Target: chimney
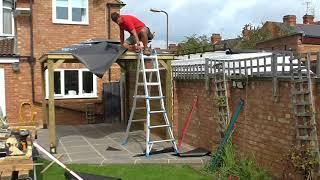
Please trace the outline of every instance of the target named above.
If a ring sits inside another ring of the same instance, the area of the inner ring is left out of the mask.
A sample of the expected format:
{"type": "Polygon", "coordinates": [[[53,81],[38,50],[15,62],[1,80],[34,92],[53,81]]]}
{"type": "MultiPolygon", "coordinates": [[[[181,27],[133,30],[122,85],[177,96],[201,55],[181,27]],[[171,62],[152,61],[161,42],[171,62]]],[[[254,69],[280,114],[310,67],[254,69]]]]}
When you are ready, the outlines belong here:
{"type": "Polygon", "coordinates": [[[212,34],[211,39],[211,43],[214,45],[219,44],[221,42],[222,38],[220,34],[212,34]]]}
{"type": "Polygon", "coordinates": [[[283,17],[283,23],[287,25],[294,26],[296,25],[296,16],[294,15],[287,15],[283,17]]]}
{"type": "Polygon", "coordinates": [[[307,15],[307,14],[303,16],[303,24],[314,24],[315,23],[314,20],[314,16],[312,15],[307,15]]]}

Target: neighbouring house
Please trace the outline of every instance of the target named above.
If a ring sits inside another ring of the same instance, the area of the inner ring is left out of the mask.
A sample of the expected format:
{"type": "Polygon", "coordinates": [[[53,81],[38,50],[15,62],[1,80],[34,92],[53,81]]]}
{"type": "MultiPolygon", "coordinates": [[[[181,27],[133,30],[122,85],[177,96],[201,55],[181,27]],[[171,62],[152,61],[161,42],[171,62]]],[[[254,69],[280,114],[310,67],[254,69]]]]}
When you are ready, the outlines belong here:
{"type": "Polygon", "coordinates": [[[273,38],[256,44],[257,49],[269,50],[292,51],[296,53],[315,52],[320,51],[320,27],[319,23],[314,21],[314,16],[310,15],[304,15],[302,24],[297,23],[297,19],[295,15],[287,15],[283,17],[283,22],[278,22],[268,21],[261,27],[271,33],[273,38]]]}
{"type": "MultiPolygon", "coordinates": [[[[43,119],[41,107],[41,78],[39,58],[44,54],[67,46],[91,39],[99,38],[103,39],[118,40],[119,34],[118,26],[113,23],[109,17],[112,12],[119,11],[124,5],[120,0],[99,0],[95,1],[87,0],[79,0],[75,1],[69,0],[32,1],[24,0],[2,0],[0,4],[0,105],[8,119],[12,123],[18,121],[20,104],[24,102],[30,102],[34,104],[37,113],[36,119],[41,126],[43,119]]],[[[87,104],[95,105],[94,113],[102,115],[99,119],[103,119],[103,108],[104,104],[103,95],[103,86],[108,82],[115,81],[119,81],[120,75],[120,67],[115,63],[101,80],[90,72],[81,64],[68,64],[55,71],[55,91],[57,124],[80,124],[87,123],[85,113],[87,104]]]]}

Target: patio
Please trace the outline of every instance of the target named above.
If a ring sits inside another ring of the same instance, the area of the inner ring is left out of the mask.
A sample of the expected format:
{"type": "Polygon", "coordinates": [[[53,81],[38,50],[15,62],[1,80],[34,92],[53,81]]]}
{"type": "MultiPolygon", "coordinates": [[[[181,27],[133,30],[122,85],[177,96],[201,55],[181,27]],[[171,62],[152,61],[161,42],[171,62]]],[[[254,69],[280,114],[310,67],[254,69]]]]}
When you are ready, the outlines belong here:
{"type": "MultiPolygon", "coordinates": [[[[143,130],[135,131],[131,134],[128,144],[122,145],[125,133],[124,132],[123,127],[109,124],[90,124],[86,125],[69,125],[57,126],[57,154],[64,154],[60,160],[65,163],[98,164],[128,164],[151,163],[180,164],[189,164],[198,166],[203,165],[210,158],[209,156],[201,157],[185,157],[183,158],[175,156],[173,152],[170,152],[152,155],[148,157],[141,155],[145,148],[145,134],[143,130]]],[[[49,150],[49,134],[48,129],[40,129],[38,132],[38,137],[37,142],[48,150],[49,150]]],[[[171,146],[167,143],[162,143],[158,144],[155,144],[153,148],[158,151],[171,146]]],[[[183,152],[193,149],[193,147],[187,145],[183,145],[182,152],[183,152]]],[[[156,140],[160,138],[153,135],[151,137],[156,140]]],[[[43,158],[48,158],[42,155],[41,155],[43,158]]]]}

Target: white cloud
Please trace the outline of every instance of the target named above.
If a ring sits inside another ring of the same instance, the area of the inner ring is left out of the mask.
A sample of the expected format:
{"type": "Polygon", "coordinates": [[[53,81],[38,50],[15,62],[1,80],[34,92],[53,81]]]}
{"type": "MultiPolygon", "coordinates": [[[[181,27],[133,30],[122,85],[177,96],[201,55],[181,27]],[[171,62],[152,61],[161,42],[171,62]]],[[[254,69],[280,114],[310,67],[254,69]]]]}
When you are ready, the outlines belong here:
{"type": "MultiPolygon", "coordinates": [[[[257,25],[266,20],[277,21],[282,21],[282,16],[289,14],[293,14],[297,15],[297,21],[300,23],[305,12],[305,5],[303,4],[303,0],[283,0],[279,1],[261,0],[227,0],[223,1],[219,0],[174,0],[163,0],[159,1],[151,0],[142,2],[137,0],[123,0],[127,5],[123,8],[122,12],[125,13],[133,14],[142,20],[149,26],[151,30],[156,32],[155,43],[163,46],[166,38],[166,19],[164,14],[152,13],[148,10],[151,8],[156,8],[164,10],[169,13],[169,41],[178,42],[183,40],[185,36],[189,36],[193,34],[202,34],[221,33],[224,38],[231,38],[235,37],[241,33],[241,29],[244,24],[250,23],[257,25]]],[[[320,2],[313,0],[317,10],[320,6],[320,2]]],[[[319,13],[315,10],[316,20],[319,13]]]]}

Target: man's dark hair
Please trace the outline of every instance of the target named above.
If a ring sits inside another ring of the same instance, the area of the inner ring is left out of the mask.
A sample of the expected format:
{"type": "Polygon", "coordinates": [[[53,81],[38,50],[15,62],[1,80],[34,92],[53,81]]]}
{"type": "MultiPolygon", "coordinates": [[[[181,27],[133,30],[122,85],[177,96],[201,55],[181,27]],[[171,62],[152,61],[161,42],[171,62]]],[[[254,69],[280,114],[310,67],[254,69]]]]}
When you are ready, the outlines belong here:
{"type": "Polygon", "coordinates": [[[111,15],[111,17],[112,21],[117,22],[117,21],[120,16],[120,14],[116,12],[113,12],[111,15]]]}

